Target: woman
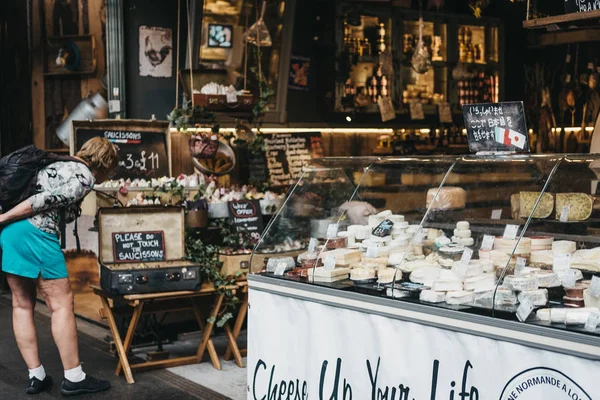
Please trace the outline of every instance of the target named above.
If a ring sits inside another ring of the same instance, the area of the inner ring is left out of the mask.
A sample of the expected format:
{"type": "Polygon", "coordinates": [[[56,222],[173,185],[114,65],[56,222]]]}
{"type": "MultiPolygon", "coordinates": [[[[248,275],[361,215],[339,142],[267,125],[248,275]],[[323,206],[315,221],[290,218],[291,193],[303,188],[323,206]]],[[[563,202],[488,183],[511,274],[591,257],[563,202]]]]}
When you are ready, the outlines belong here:
{"type": "Polygon", "coordinates": [[[2,249],[2,268],[6,275],[12,293],[13,311],[13,328],[18,347],[29,370],[29,382],[25,393],[36,394],[49,388],[52,383],[51,377],[47,375],[40,361],[34,317],[37,285],[51,312],[52,334],[59,351],[64,370],[64,379],[60,388],[63,395],[75,395],[102,391],[110,388],[110,382],[97,380],[83,372],[78,355],[77,329],[74,314],[73,295],[68,277],[65,260],[59,242],[59,216],[62,212],[66,222],[72,222],[79,214],[81,201],[89,193],[95,182],[100,182],[106,179],[116,166],[117,151],[114,145],[104,138],[96,137],[86,142],[76,156],[77,161],[61,161],[50,164],[39,172],[37,178],[37,193],[0,216],[0,245],[2,249]]]}

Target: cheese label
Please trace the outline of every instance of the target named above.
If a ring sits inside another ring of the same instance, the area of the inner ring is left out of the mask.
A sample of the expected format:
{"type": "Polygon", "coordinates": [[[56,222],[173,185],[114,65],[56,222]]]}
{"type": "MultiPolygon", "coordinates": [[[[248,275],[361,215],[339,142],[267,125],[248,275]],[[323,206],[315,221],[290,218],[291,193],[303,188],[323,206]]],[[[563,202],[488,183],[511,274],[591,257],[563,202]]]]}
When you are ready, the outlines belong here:
{"type": "Polygon", "coordinates": [[[560,222],[567,222],[568,220],[569,213],[570,207],[567,205],[566,205],[562,207],[561,211],[560,218],[559,217],[560,222]]]}
{"type": "Polygon", "coordinates": [[[276,267],[275,272],[274,270],[274,275],[279,276],[283,276],[286,270],[287,264],[283,263],[279,263],[276,267]]]}
{"type": "Polygon", "coordinates": [[[506,225],[503,236],[503,239],[513,240],[516,238],[519,226],[520,225],[512,225],[508,224],[510,225],[506,225]]]}
{"type": "Polygon", "coordinates": [[[462,263],[468,265],[471,259],[473,254],[473,250],[469,249],[470,248],[465,248],[460,261],[462,263]]]}
{"type": "Polygon", "coordinates": [[[596,331],[598,324],[600,321],[600,313],[596,311],[594,311],[589,315],[585,325],[584,328],[586,331],[594,333],[596,331]]]}
{"type": "Polygon", "coordinates": [[[515,276],[519,277],[522,273],[522,270],[525,268],[526,264],[526,259],[521,257],[518,257],[516,262],[515,271],[515,276]]]}
{"type": "Polygon", "coordinates": [[[335,269],[336,261],[336,257],[334,256],[329,256],[324,259],[324,266],[325,270],[333,270],[335,269]]]}
{"type": "Polygon", "coordinates": [[[516,313],[517,317],[521,322],[525,322],[530,315],[533,310],[533,305],[529,299],[528,298],[524,298],[521,302],[518,308],[516,313]]]}
{"type": "Polygon", "coordinates": [[[327,231],[327,238],[329,239],[337,237],[338,229],[339,229],[338,224],[329,224],[327,231]]]}
{"type": "Polygon", "coordinates": [[[492,210],[491,217],[492,220],[497,220],[501,219],[502,215],[502,209],[494,209],[496,210],[492,210]]]}
{"type": "Polygon", "coordinates": [[[382,222],[375,228],[373,229],[372,234],[373,235],[379,237],[384,237],[390,235],[391,232],[394,224],[391,220],[387,219],[382,222]]]}
{"type": "Polygon", "coordinates": [[[591,282],[590,286],[587,293],[594,297],[600,297],[600,278],[597,276],[593,276],[591,282]]]}
{"type": "Polygon", "coordinates": [[[318,242],[319,241],[315,238],[311,238],[309,242],[308,248],[308,252],[311,253],[315,252],[318,242]]]}
{"type": "Polygon", "coordinates": [[[553,265],[553,270],[554,272],[566,270],[570,268],[570,254],[566,253],[568,254],[562,254],[556,255],[554,256],[553,265]]]}
{"type": "Polygon", "coordinates": [[[237,97],[236,93],[232,92],[228,92],[227,91],[226,96],[227,103],[236,103],[237,101],[237,97]]]}
{"type": "Polygon", "coordinates": [[[495,237],[491,235],[484,235],[481,246],[481,250],[492,250],[494,243],[495,237]]]}
{"type": "Polygon", "coordinates": [[[378,248],[377,246],[369,246],[367,249],[366,253],[366,257],[369,258],[377,258],[379,253],[378,248]]]}

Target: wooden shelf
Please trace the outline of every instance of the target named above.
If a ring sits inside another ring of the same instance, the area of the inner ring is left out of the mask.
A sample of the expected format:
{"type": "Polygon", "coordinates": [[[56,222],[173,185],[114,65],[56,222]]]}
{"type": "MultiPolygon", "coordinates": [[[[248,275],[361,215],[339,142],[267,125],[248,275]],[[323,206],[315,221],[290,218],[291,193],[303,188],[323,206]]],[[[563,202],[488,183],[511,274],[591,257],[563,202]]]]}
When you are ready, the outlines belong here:
{"type": "Polygon", "coordinates": [[[574,25],[578,27],[586,25],[591,25],[598,24],[600,20],[600,9],[586,12],[566,14],[542,18],[532,19],[523,21],[523,27],[527,29],[532,29],[547,28],[550,30],[560,29],[560,26],[569,26],[574,25]]]}
{"type": "Polygon", "coordinates": [[[547,32],[535,35],[533,33],[529,39],[528,47],[532,48],[552,46],[577,43],[591,42],[600,41],[600,26],[596,28],[581,29],[565,31],[547,32]]]}

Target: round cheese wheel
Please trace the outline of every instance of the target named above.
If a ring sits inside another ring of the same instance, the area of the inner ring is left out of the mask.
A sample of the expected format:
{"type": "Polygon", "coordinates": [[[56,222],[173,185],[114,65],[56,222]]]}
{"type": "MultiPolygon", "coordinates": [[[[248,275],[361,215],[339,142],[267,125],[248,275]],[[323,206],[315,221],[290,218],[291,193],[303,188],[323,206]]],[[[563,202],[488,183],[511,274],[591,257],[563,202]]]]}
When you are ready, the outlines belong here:
{"type": "Polygon", "coordinates": [[[471,237],[467,237],[469,238],[461,238],[458,240],[458,244],[465,246],[473,246],[474,244],[474,239],[471,237]]]}
{"type": "Polygon", "coordinates": [[[456,236],[463,238],[470,238],[472,234],[470,229],[456,229],[455,232],[456,236]]]}
{"type": "Polygon", "coordinates": [[[543,247],[552,246],[554,239],[553,237],[547,236],[535,236],[531,237],[531,244],[532,248],[535,247],[543,247]]]}
{"type": "Polygon", "coordinates": [[[459,221],[456,226],[457,226],[457,229],[460,229],[465,230],[470,229],[470,225],[469,222],[465,221],[459,221]]]}
{"type": "MultiPolygon", "coordinates": [[[[403,215],[392,215],[388,217],[394,224],[398,224],[406,221],[403,215]]],[[[406,226],[408,226],[408,222],[406,222],[406,226]]]]}

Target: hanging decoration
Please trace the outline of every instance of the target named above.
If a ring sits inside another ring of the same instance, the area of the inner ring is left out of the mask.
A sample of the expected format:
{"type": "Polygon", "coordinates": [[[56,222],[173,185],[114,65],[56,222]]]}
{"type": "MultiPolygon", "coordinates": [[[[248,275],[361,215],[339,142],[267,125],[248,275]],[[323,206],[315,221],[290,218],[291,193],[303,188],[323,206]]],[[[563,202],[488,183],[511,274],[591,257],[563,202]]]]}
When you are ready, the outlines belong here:
{"type": "Polygon", "coordinates": [[[254,45],[258,47],[272,47],[272,40],[269,31],[264,22],[264,15],[266,8],[266,1],[263,1],[260,16],[258,20],[245,32],[243,37],[246,42],[254,45]]]}
{"type": "Polygon", "coordinates": [[[413,55],[411,64],[414,70],[419,74],[423,74],[430,70],[431,66],[431,60],[429,52],[423,41],[423,20],[421,16],[419,19],[419,35],[417,44],[413,55]]]}

